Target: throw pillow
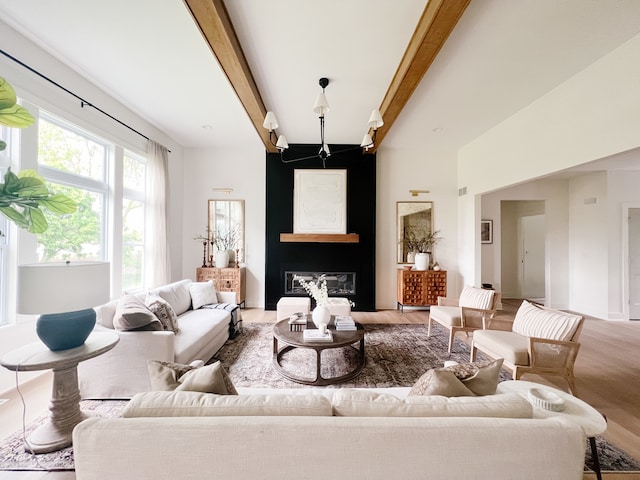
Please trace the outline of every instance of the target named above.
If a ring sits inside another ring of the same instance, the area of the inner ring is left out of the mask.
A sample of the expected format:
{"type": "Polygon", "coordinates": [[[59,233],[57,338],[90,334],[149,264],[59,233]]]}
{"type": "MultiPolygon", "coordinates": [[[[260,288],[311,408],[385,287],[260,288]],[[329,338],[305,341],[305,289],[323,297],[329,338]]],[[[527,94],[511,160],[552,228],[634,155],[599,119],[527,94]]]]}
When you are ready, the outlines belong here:
{"type": "Polygon", "coordinates": [[[178,319],[176,313],[169,303],[160,296],[148,293],[145,300],[145,303],[149,310],[159,321],[162,327],[162,329],[172,331],[177,334],[179,332],[178,319]]]}
{"type": "Polygon", "coordinates": [[[157,391],[189,391],[227,395],[237,395],[237,392],[232,382],[221,363],[217,361],[214,363],[197,368],[192,366],[169,362],[149,360],[148,365],[152,390],[157,391]]]}
{"type": "Polygon", "coordinates": [[[453,373],[463,384],[467,388],[473,392],[473,394],[480,396],[495,394],[499,378],[499,374],[504,360],[500,357],[499,359],[489,362],[461,364],[445,367],[441,370],[449,371],[453,373]]]}
{"type": "Polygon", "coordinates": [[[145,305],[139,298],[131,294],[124,294],[117,302],[113,323],[115,329],[123,331],[148,330],[162,330],[162,326],[155,316],[145,305]]]}
{"type": "Polygon", "coordinates": [[[428,395],[438,395],[450,397],[465,396],[474,396],[474,393],[461,382],[452,372],[441,369],[432,369],[423,374],[413,386],[407,396],[428,395]]]}
{"type": "Polygon", "coordinates": [[[192,308],[195,310],[200,308],[204,305],[218,303],[216,291],[211,280],[204,282],[192,282],[189,286],[192,302],[192,308]]]}
{"type": "Polygon", "coordinates": [[[486,310],[491,308],[495,291],[471,286],[465,286],[459,298],[459,306],[486,310]]]}
{"type": "Polygon", "coordinates": [[[527,337],[534,337],[555,340],[569,341],[574,334],[579,324],[582,317],[551,309],[538,306],[524,300],[517,311],[511,331],[527,337]]]}

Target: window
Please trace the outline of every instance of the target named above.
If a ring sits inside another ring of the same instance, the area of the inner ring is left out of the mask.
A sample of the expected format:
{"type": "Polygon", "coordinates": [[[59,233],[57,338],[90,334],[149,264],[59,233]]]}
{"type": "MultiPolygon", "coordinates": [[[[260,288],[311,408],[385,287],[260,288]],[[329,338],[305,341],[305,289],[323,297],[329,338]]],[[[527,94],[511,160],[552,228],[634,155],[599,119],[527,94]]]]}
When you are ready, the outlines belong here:
{"type": "Polygon", "coordinates": [[[122,271],[122,286],[125,291],[143,287],[144,282],[144,263],[145,215],[146,167],[146,162],[144,158],[135,155],[130,152],[125,152],[123,167],[123,184],[122,231],[123,252],[122,271]]]}
{"type": "Polygon", "coordinates": [[[107,180],[108,157],[112,149],[110,145],[104,141],[47,114],[41,111],[38,126],[38,158],[39,172],[47,181],[52,191],[67,195],[77,202],[78,210],[73,214],[59,216],[44,212],[49,226],[47,231],[37,236],[39,262],[50,262],[72,260],[106,260],[106,217],[109,186],[107,180]]]}
{"type": "MultiPolygon", "coordinates": [[[[9,275],[9,246],[8,242],[9,236],[9,223],[4,215],[0,213],[0,326],[7,324],[8,320],[7,298],[9,275]]],[[[4,182],[3,178],[9,164],[9,159],[7,153],[10,149],[9,131],[7,127],[0,126],[0,138],[7,143],[6,149],[0,152],[0,179],[0,183],[4,182]]]]}

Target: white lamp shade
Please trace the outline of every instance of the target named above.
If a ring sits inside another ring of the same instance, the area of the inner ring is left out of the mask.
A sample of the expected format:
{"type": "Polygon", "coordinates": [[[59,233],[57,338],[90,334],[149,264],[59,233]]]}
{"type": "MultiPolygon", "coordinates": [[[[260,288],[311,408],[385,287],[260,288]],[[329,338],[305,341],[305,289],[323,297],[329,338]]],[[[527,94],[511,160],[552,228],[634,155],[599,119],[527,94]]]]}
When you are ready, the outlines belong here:
{"type": "Polygon", "coordinates": [[[373,141],[369,133],[366,133],[363,138],[362,143],[359,145],[362,147],[368,148],[372,146],[373,145],[373,141]]]}
{"type": "Polygon", "coordinates": [[[287,149],[289,146],[285,136],[284,135],[280,135],[278,138],[276,145],[277,148],[283,150],[287,149]]]}
{"type": "Polygon", "coordinates": [[[70,312],[96,307],[109,301],[110,297],[110,265],[106,262],[78,262],[64,263],[47,263],[23,265],[18,266],[18,291],[17,312],[21,314],[50,314],[70,312]]]}
{"type": "Polygon", "coordinates": [[[369,127],[373,128],[374,130],[384,125],[384,123],[381,115],[378,109],[374,109],[371,114],[369,120],[369,127]]]}
{"type": "Polygon", "coordinates": [[[325,113],[329,111],[329,105],[326,97],[322,91],[317,96],[314,104],[313,111],[323,117],[325,113]]]}
{"type": "Polygon", "coordinates": [[[271,111],[268,111],[266,114],[263,124],[264,128],[271,132],[279,127],[275,114],[271,111]]]}

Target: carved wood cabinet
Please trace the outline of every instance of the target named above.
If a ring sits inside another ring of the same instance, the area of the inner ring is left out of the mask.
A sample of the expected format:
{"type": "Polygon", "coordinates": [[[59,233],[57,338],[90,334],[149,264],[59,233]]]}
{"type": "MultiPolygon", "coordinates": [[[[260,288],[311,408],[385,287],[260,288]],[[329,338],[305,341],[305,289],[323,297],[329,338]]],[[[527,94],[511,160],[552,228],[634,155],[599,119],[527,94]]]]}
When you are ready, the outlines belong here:
{"type": "Polygon", "coordinates": [[[198,267],[196,273],[196,281],[201,282],[212,280],[216,291],[227,292],[236,292],[236,303],[239,305],[244,304],[246,300],[246,267],[241,267],[237,268],[233,267],[226,268],[204,267],[198,267]]]}
{"type": "Polygon", "coordinates": [[[422,270],[411,270],[399,269],[397,275],[397,308],[402,310],[404,306],[427,306],[436,305],[438,296],[446,296],[447,286],[447,275],[446,271],[422,270]]]}

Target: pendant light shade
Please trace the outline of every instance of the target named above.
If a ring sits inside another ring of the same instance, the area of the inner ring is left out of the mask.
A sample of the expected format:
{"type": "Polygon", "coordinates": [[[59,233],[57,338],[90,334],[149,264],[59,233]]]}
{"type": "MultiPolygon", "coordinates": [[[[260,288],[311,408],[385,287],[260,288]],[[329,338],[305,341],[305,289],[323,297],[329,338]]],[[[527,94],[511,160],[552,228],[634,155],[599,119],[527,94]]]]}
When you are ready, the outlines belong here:
{"type": "Polygon", "coordinates": [[[324,117],[324,114],[330,110],[329,105],[324,92],[320,92],[317,96],[313,107],[313,111],[319,115],[324,117]]]}
{"type": "Polygon", "coordinates": [[[381,115],[378,109],[374,109],[371,114],[369,120],[368,125],[369,123],[369,127],[375,130],[384,125],[384,123],[381,115]]]}
{"type": "Polygon", "coordinates": [[[263,123],[263,127],[269,131],[270,133],[279,127],[275,114],[272,111],[268,111],[266,115],[263,123]]]}

